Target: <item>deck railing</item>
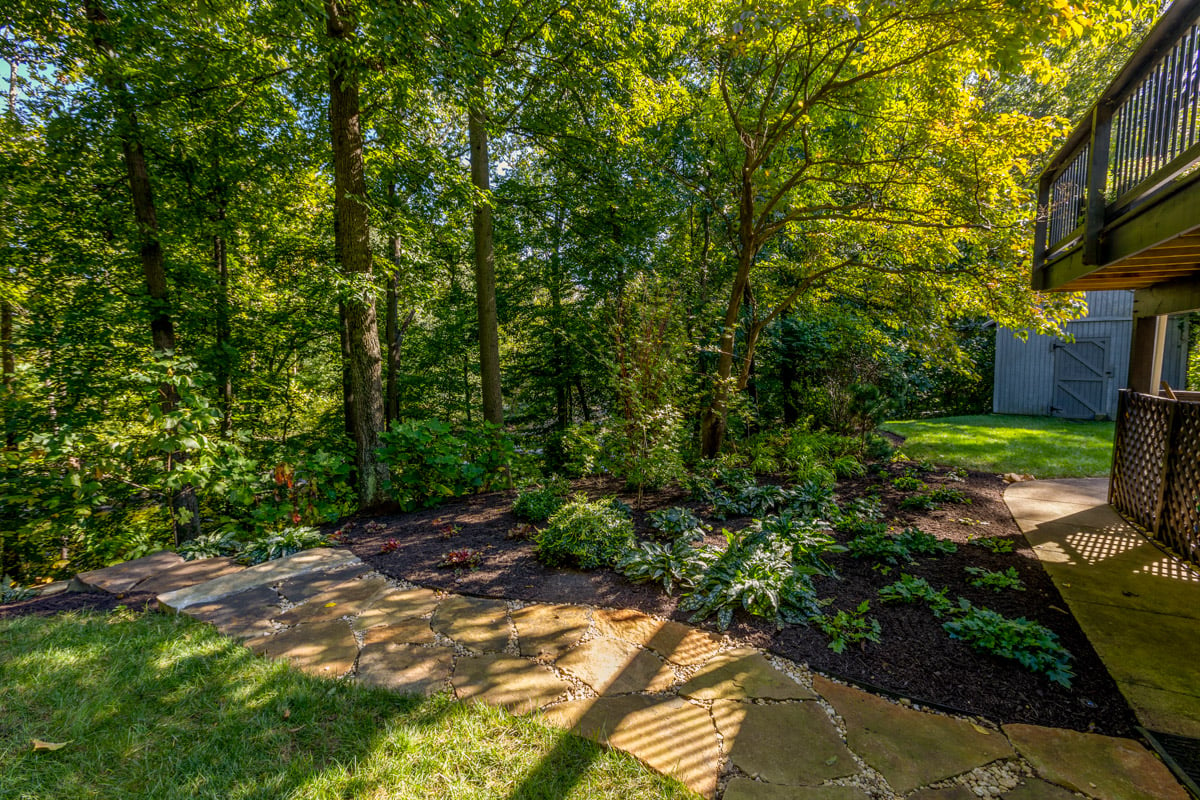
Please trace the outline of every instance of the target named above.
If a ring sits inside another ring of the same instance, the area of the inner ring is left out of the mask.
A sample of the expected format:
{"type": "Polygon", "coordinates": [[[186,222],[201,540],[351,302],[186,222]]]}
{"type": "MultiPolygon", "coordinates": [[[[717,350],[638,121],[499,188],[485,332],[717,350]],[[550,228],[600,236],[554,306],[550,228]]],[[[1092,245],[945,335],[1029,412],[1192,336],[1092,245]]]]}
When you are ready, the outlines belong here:
{"type": "Polygon", "coordinates": [[[1084,264],[1100,264],[1100,237],[1105,225],[1150,203],[1175,182],[1192,175],[1200,163],[1200,0],[1175,0],[1116,80],[1111,84],[1050,163],[1039,184],[1034,260],[1035,276],[1048,263],[1082,246],[1084,264]]]}
{"type": "Polygon", "coordinates": [[[1155,538],[1192,563],[1200,566],[1200,403],[1151,396],[1126,390],[1121,392],[1117,418],[1109,502],[1128,520],[1143,527],[1155,538]]]}

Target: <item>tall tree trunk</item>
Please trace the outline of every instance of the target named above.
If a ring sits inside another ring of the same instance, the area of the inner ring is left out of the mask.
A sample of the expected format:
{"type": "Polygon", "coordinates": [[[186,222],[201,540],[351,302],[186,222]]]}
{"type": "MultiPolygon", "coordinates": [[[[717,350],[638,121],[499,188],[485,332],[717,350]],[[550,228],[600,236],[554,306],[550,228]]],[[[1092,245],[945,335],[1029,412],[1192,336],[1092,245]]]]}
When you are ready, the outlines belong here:
{"type": "MultiPolygon", "coordinates": [[[[113,97],[131,198],[140,238],[139,253],[148,294],[152,343],[158,352],[174,351],[176,344],[165,267],[164,255],[160,240],[157,211],[141,136],[140,126],[132,97],[117,72],[109,67],[116,57],[106,37],[106,30],[109,20],[97,0],[86,0],[85,9],[96,51],[106,63],[101,75],[101,81],[113,97]]],[[[185,485],[172,497],[174,536],[177,544],[201,534],[198,502],[192,485],[185,485]]],[[[164,384],[160,389],[163,411],[169,412],[175,409],[179,399],[174,387],[164,384]]],[[[172,454],[171,461],[181,460],[182,454],[172,454]]]]}
{"type": "Polygon", "coordinates": [[[2,382],[4,421],[4,447],[9,450],[16,445],[16,434],[13,418],[15,411],[13,404],[14,399],[15,359],[12,346],[13,340],[13,305],[6,299],[0,301],[0,374],[2,374],[2,382]]]}
{"type": "Polygon", "coordinates": [[[470,107],[468,126],[472,183],[477,191],[485,195],[476,201],[474,208],[473,228],[482,392],[483,417],[487,421],[498,425],[503,423],[503,413],[499,364],[498,330],[491,202],[486,195],[490,190],[488,138],[481,109],[470,107]]]}
{"type": "MultiPolygon", "coordinates": [[[[374,296],[368,285],[372,270],[357,77],[345,67],[345,59],[338,54],[332,59],[329,67],[330,95],[329,109],[335,192],[335,236],[338,259],[344,274],[362,281],[344,301],[344,315],[349,357],[349,374],[353,395],[355,458],[360,508],[368,508],[386,500],[387,467],[378,457],[379,435],[385,425],[381,378],[381,357],[374,296]]],[[[346,4],[332,0],[325,0],[327,36],[340,42],[353,37],[353,20],[346,4]]]]}
{"type": "MultiPolygon", "coordinates": [[[[387,370],[386,389],[386,420],[389,425],[399,418],[399,387],[398,376],[400,365],[400,349],[402,332],[398,318],[398,278],[401,260],[401,244],[398,235],[394,234],[388,239],[392,268],[387,279],[386,312],[387,370]]],[[[395,199],[395,183],[389,183],[389,199],[395,199]]]]}
{"type": "MultiPolygon", "coordinates": [[[[230,343],[230,309],[228,279],[227,245],[221,229],[213,237],[213,257],[218,289],[216,309],[216,346],[218,353],[216,368],[216,377],[220,396],[219,403],[221,410],[221,435],[228,435],[232,427],[233,392],[232,387],[232,347],[230,343]]],[[[217,214],[218,225],[222,225],[226,217],[225,209],[221,207],[217,214]]]]}

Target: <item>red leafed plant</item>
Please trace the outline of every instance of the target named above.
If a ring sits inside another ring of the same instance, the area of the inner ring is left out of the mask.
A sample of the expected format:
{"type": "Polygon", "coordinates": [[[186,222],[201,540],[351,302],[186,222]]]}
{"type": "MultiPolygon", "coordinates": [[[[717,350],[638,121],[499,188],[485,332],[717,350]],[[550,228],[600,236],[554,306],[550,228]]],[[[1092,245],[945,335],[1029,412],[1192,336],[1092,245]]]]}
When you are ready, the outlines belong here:
{"type": "Polygon", "coordinates": [[[482,556],[480,552],[469,549],[449,551],[437,566],[444,568],[474,568],[480,565],[482,556]]]}
{"type": "Polygon", "coordinates": [[[380,554],[389,554],[398,550],[401,544],[394,538],[389,538],[382,546],[380,550],[380,554]]]}

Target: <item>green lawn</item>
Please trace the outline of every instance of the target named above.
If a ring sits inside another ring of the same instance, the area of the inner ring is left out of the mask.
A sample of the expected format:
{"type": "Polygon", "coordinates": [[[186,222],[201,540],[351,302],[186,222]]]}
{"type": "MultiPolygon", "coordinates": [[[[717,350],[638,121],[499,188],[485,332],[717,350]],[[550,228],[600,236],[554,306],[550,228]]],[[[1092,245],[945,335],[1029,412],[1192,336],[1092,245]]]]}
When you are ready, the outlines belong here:
{"type": "Polygon", "coordinates": [[[632,757],[494,709],[460,704],[446,698],[418,699],[309,676],[260,658],[208,626],[159,614],[118,613],[0,620],[0,798],[64,798],[108,800],[155,798],[420,798],[528,800],[535,798],[695,798],[677,783],[651,772],[632,757]],[[33,751],[33,739],[66,744],[56,751],[33,751]]]}
{"type": "Polygon", "coordinates": [[[890,422],[880,427],[907,438],[900,450],[913,460],[927,460],[938,464],[999,473],[1011,472],[1032,474],[1037,478],[1085,477],[1106,475],[1110,468],[1114,426],[1113,422],[1075,421],[1046,417],[987,415],[890,422]]]}

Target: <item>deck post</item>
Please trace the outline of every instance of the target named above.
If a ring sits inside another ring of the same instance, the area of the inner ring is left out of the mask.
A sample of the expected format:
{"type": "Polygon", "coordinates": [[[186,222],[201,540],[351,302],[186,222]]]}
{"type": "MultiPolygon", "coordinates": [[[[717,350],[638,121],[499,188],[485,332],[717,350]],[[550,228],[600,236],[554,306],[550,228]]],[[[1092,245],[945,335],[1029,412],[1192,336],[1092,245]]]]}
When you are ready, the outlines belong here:
{"type": "Polygon", "coordinates": [[[1135,318],[1130,357],[1129,378],[1129,388],[1137,392],[1157,396],[1159,383],[1161,379],[1168,316],[1144,316],[1135,318]]]}
{"type": "Polygon", "coordinates": [[[1047,169],[1040,177],[1038,186],[1035,213],[1035,239],[1033,255],[1033,264],[1031,285],[1034,290],[1044,290],[1046,286],[1044,269],[1046,252],[1050,211],[1050,193],[1053,182],[1053,169],[1047,169]]]}
{"type": "Polygon", "coordinates": [[[1086,197],[1082,260],[1085,265],[1099,265],[1101,261],[1100,235],[1105,223],[1107,177],[1108,173],[1113,106],[1110,100],[1102,100],[1093,109],[1091,134],[1088,157],[1086,197]]]}

